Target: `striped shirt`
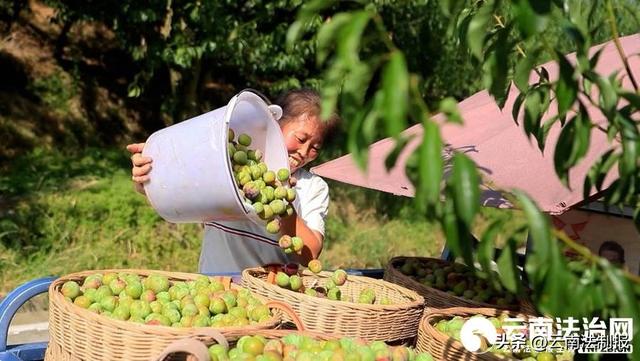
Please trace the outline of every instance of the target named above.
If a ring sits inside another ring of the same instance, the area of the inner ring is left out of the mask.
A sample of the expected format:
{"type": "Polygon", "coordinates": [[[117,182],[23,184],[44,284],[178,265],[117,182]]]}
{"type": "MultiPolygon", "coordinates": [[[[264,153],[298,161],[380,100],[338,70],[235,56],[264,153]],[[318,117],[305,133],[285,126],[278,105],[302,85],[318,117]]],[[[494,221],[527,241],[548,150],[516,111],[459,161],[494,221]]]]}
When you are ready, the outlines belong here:
{"type": "MultiPolygon", "coordinates": [[[[271,263],[287,263],[290,259],[280,250],[277,239],[281,236],[267,233],[264,227],[248,220],[239,222],[224,222],[218,221],[205,223],[205,231],[198,269],[202,273],[231,272],[239,272],[246,268],[259,266],[271,263]]],[[[294,175],[298,180],[295,189],[297,193],[297,200],[293,203],[297,213],[304,221],[308,227],[324,235],[325,219],[328,210],[329,198],[328,184],[318,176],[312,174],[304,169],[299,169],[294,175]]]]}

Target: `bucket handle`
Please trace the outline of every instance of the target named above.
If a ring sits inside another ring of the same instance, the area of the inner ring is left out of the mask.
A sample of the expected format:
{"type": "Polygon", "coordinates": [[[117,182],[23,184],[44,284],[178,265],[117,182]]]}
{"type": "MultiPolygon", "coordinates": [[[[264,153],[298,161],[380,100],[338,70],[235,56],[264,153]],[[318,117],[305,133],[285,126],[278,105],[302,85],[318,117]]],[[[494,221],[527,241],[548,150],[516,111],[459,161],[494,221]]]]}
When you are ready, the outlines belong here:
{"type": "Polygon", "coordinates": [[[246,88],[241,91],[242,92],[250,92],[258,96],[267,104],[267,108],[275,120],[277,121],[282,117],[283,111],[281,107],[279,105],[273,104],[271,102],[264,94],[257,90],[252,88],[246,88]]]}
{"type": "Polygon", "coordinates": [[[251,92],[258,96],[269,105],[271,105],[272,104],[270,100],[261,92],[255,89],[251,88],[245,88],[239,93],[246,92],[251,92]]]}

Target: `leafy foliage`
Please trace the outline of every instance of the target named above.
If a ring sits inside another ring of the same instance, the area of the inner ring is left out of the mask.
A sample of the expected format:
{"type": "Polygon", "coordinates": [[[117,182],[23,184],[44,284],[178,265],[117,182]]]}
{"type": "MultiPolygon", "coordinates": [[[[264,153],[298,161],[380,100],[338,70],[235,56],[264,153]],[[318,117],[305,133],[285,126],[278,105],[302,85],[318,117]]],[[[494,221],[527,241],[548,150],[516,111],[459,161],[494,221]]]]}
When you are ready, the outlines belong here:
{"type": "MultiPolygon", "coordinates": [[[[620,146],[612,142],[611,148],[591,170],[585,179],[585,198],[594,189],[602,194],[608,205],[631,205],[640,210],[638,159],[638,126],[632,115],[639,111],[638,85],[628,66],[619,74],[600,74],[596,69],[599,53],[591,55],[588,50],[599,40],[610,38],[617,42],[620,35],[618,27],[639,30],[634,15],[621,16],[621,9],[631,7],[630,2],[609,0],[603,3],[574,1],[513,1],[486,0],[469,2],[439,2],[450,23],[448,34],[466,46],[482,76],[482,84],[502,107],[514,82],[520,93],[514,107],[514,119],[519,120],[522,110],[525,132],[536,140],[540,149],[544,149],[549,129],[554,125],[562,128],[554,153],[555,170],[560,180],[567,183],[570,169],[582,159],[589,149],[591,132],[595,128],[607,133],[610,140],[618,139],[620,146]],[[606,126],[597,125],[588,117],[586,101],[607,117],[606,126]],[[539,62],[553,60],[559,64],[559,77],[553,80],[544,68],[536,67],[539,62]],[[607,190],[601,188],[604,176],[614,167],[618,168],[619,178],[607,190]],[[542,120],[550,109],[551,99],[557,99],[558,115],[549,120],[542,120]],[[622,88],[620,80],[622,74],[632,79],[633,89],[622,88]],[[568,42],[578,61],[573,65],[565,56],[568,42]],[[538,80],[529,83],[532,71],[538,80]]],[[[350,115],[349,147],[361,165],[365,164],[367,146],[373,138],[369,130],[372,122],[383,135],[395,138],[398,149],[407,144],[400,133],[406,126],[406,118],[424,125],[423,142],[407,165],[407,171],[417,189],[416,206],[426,216],[437,220],[441,225],[449,247],[469,264],[477,261],[486,269],[494,257],[492,242],[499,222],[487,228],[477,252],[473,250],[469,232],[478,213],[479,177],[474,162],[463,154],[455,154],[452,163],[451,176],[442,181],[443,163],[437,160],[444,149],[437,125],[428,119],[429,109],[421,88],[420,74],[409,66],[412,49],[400,46],[411,42],[393,37],[395,26],[368,5],[362,10],[344,11],[327,16],[317,33],[319,62],[326,67],[324,93],[328,113],[337,104],[343,105],[342,112],[350,115]],[[326,51],[326,40],[333,36],[335,40],[333,50],[326,51]],[[366,30],[354,31],[355,24],[368,24],[366,30]]],[[[525,211],[528,223],[526,227],[534,247],[525,267],[534,303],[542,313],[563,317],[640,317],[638,277],[616,268],[559,232],[552,230],[547,218],[526,194],[516,192],[514,202],[525,211]]],[[[508,289],[524,292],[518,281],[513,239],[509,240],[497,263],[501,283],[508,289]]],[[[290,31],[289,41],[295,41],[300,24],[315,16],[323,17],[316,0],[304,5],[290,31]]],[[[439,103],[442,112],[453,122],[462,121],[450,99],[439,103]]],[[[640,325],[634,325],[634,347],[640,347],[640,325]]],[[[626,63],[626,55],[620,52],[621,59],[626,63]]]]}
{"type": "MultiPolygon", "coordinates": [[[[235,92],[246,87],[257,88],[273,98],[287,89],[304,86],[318,87],[327,82],[318,76],[317,65],[334,47],[337,36],[353,39],[339,51],[349,53],[355,48],[361,48],[367,54],[375,54],[377,42],[358,43],[359,34],[379,23],[391,24],[395,30],[394,39],[404,50],[407,67],[422,76],[418,89],[428,104],[435,104],[446,95],[460,99],[479,89],[480,78],[474,71],[471,59],[454,39],[442,36],[448,26],[436,3],[421,0],[403,1],[376,0],[368,4],[365,11],[360,13],[359,22],[352,23],[341,35],[327,29],[316,36],[302,36],[294,42],[287,42],[290,20],[304,2],[297,0],[280,0],[276,1],[254,0],[240,3],[232,1],[201,2],[190,0],[179,0],[142,2],[124,2],[119,7],[105,1],[71,1],[45,0],[57,11],[56,21],[68,31],[71,24],[80,21],[98,21],[114,32],[119,47],[131,56],[135,76],[130,79],[128,94],[133,97],[149,97],[152,104],[159,104],[171,123],[222,104],[235,92]],[[383,14],[373,23],[369,14],[383,14]]],[[[294,29],[301,34],[315,33],[323,24],[323,19],[313,11],[308,11],[308,17],[294,29]]],[[[350,11],[358,8],[358,3],[327,1],[317,5],[332,12],[350,11]]],[[[382,137],[376,130],[374,118],[367,120],[371,139],[382,137]]],[[[358,94],[358,85],[369,81],[366,76],[360,79],[354,78],[352,94],[358,94]]],[[[359,74],[375,75],[372,69],[359,68],[359,74]]],[[[337,16],[330,24],[338,24],[348,18],[337,16]]],[[[58,47],[64,47],[65,36],[61,33],[58,47]]],[[[339,78],[345,72],[336,70],[332,76],[339,78]]]]}

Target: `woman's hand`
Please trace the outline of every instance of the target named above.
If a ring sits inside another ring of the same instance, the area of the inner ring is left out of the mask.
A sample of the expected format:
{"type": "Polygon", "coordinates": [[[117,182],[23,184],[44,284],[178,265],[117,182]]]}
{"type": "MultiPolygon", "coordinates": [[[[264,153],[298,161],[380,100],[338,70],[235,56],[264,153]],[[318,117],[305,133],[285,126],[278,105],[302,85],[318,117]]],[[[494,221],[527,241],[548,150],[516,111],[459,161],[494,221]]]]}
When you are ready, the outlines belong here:
{"type": "Polygon", "coordinates": [[[144,147],[145,143],[136,143],[127,145],[126,149],[132,154],[131,159],[133,167],[132,168],[132,179],[134,182],[136,191],[142,194],[145,194],[145,192],[142,184],[149,180],[148,172],[149,174],[151,167],[152,159],[148,157],[144,157],[141,153],[144,147]]]}

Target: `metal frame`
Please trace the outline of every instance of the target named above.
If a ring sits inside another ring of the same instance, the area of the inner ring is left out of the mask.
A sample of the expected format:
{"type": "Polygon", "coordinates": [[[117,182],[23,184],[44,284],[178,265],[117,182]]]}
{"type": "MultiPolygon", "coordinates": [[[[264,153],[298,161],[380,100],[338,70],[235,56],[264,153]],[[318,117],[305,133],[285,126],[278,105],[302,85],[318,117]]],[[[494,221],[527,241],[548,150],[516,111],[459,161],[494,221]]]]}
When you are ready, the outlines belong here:
{"type": "Polygon", "coordinates": [[[46,342],[7,346],[8,328],[15,314],[20,308],[25,303],[34,296],[47,292],[50,285],[57,277],[46,277],[44,278],[36,279],[28,282],[18,287],[12,291],[4,298],[0,304],[0,361],[28,361],[43,360],[47,344],[46,342]]]}

